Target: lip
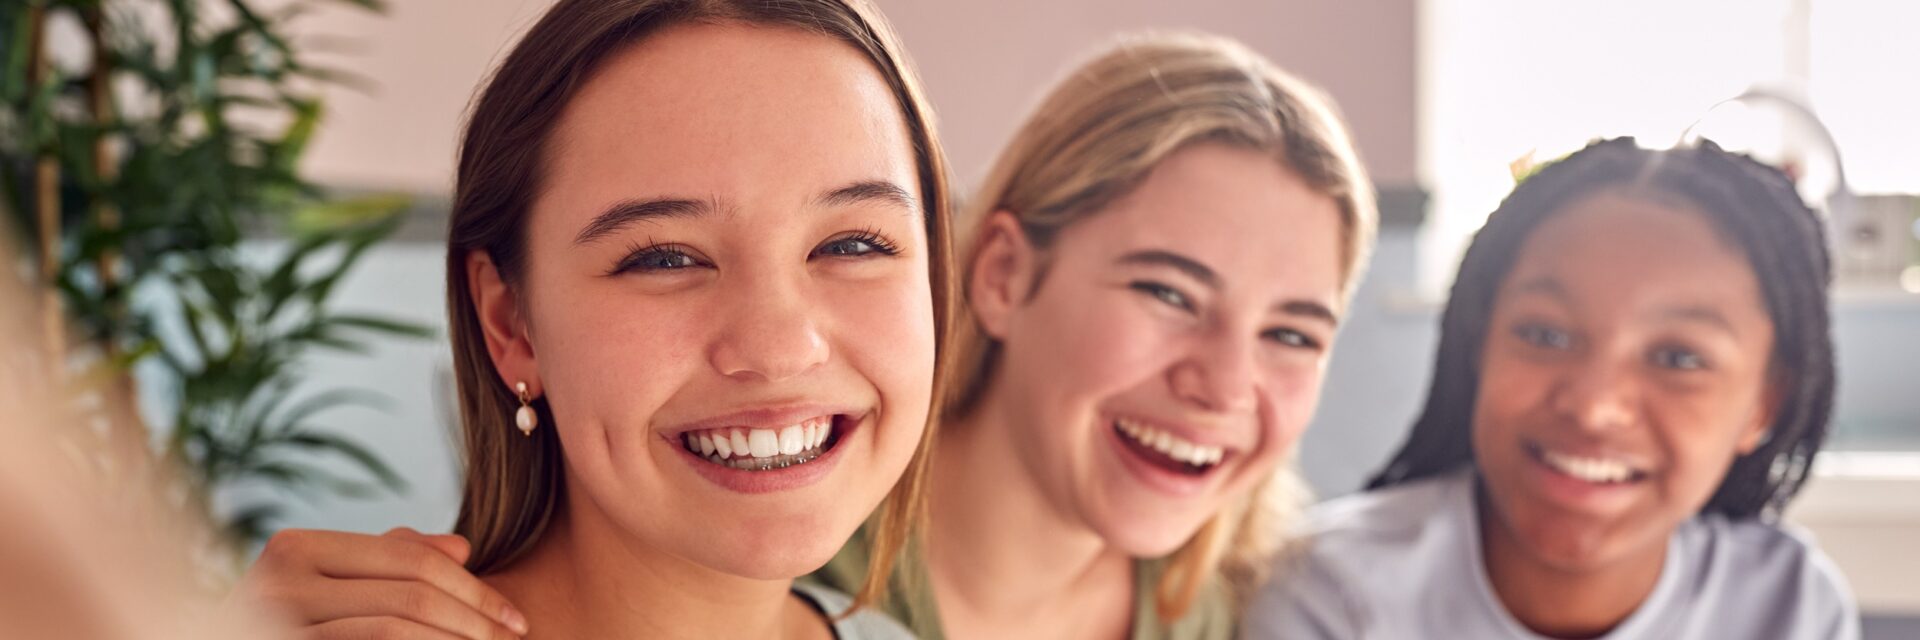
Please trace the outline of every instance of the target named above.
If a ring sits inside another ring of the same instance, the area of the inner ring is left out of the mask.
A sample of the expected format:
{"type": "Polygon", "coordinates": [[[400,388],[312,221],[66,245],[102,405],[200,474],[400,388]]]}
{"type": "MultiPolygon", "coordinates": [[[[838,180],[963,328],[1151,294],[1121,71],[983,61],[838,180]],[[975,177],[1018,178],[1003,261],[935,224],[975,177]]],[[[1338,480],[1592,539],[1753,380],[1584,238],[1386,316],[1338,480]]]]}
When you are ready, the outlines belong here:
{"type": "Polygon", "coordinates": [[[841,405],[818,403],[785,403],[747,409],[686,423],[679,424],[659,431],[670,436],[677,436],[685,432],[727,428],[762,429],[777,429],[796,424],[811,418],[826,416],[862,416],[866,410],[849,405],[841,405]]]}
{"type": "Polygon", "coordinates": [[[1149,417],[1134,413],[1107,411],[1100,414],[1110,428],[1116,420],[1129,420],[1170,434],[1198,445],[1215,446],[1224,449],[1230,458],[1248,448],[1227,437],[1228,428],[1206,428],[1196,427],[1187,422],[1149,417]]]}
{"type": "Polygon", "coordinates": [[[1161,493],[1177,498],[1191,498],[1202,494],[1211,488],[1226,467],[1236,460],[1236,452],[1230,449],[1221,462],[1205,472],[1197,475],[1181,473],[1166,469],[1144,459],[1113,426],[1114,418],[1108,415],[1101,425],[1122,467],[1143,484],[1161,493]]]}
{"type": "MultiPolygon", "coordinates": [[[[1528,441],[1520,443],[1519,454],[1523,459],[1525,467],[1523,475],[1527,484],[1533,487],[1532,492],[1567,510],[1591,513],[1613,513],[1625,508],[1635,495],[1651,478],[1643,472],[1637,479],[1617,483],[1599,484],[1569,475],[1550,465],[1540,458],[1533,449],[1545,446],[1528,441]]],[[[1609,457],[1602,454],[1592,454],[1589,450],[1557,448],[1553,451],[1589,457],[1609,457]]]]}
{"type": "MultiPolygon", "coordinates": [[[[665,446],[669,447],[699,475],[723,489],[744,494],[763,494],[800,489],[816,483],[828,475],[837,464],[841,452],[852,443],[851,437],[866,427],[868,415],[832,414],[834,445],[815,458],[805,463],[783,468],[755,471],[736,469],[710,462],[688,450],[679,438],[680,431],[663,436],[665,446]]],[[[709,427],[699,427],[687,430],[728,427],[748,428],[743,423],[729,422],[709,427]]],[[[795,422],[822,415],[816,413],[795,418],[795,422]]],[[[783,414],[775,417],[782,420],[791,417],[783,414]]]]}

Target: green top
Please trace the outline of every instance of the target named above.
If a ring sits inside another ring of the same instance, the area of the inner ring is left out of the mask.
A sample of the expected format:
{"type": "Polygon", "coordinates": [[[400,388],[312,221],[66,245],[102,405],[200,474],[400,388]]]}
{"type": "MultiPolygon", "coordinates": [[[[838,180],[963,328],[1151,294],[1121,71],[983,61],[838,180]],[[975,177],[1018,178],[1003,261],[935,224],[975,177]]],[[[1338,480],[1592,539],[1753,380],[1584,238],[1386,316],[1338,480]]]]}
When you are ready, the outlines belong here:
{"type": "MultiPolygon", "coordinates": [[[[1238,622],[1225,589],[1215,581],[1205,584],[1186,615],[1170,623],[1160,620],[1154,598],[1155,586],[1164,568],[1163,559],[1136,560],[1134,575],[1136,593],[1131,638],[1135,640],[1228,640],[1235,637],[1238,622]]],[[[880,608],[887,614],[902,622],[923,640],[945,640],[932,587],[924,569],[922,555],[916,546],[910,546],[902,555],[902,562],[896,563],[886,599],[880,608]]],[[[860,534],[853,537],[828,564],[804,578],[847,593],[857,592],[866,576],[869,558],[864,526],[860,534]]]]}

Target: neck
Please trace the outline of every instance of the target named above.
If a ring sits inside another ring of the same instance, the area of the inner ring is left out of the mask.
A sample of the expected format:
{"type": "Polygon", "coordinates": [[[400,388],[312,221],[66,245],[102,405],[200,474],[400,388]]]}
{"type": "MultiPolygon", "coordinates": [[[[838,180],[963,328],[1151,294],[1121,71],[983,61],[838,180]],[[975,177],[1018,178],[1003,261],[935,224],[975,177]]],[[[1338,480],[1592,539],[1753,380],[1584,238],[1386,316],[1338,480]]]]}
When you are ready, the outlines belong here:
{"type": "Polygon", "coordinates": [[[1556,638],[1591,638],[1606,634],[1630,616],[1652,593],[1660,577],[1667,550],[1665,539],[1601,569],[1575,571],[1547,564],[1525,549],[1515,534],[1495,515],[1483,495],[1477,499],[1484,561],[1489,580],[1505,609],[1519,622],[1536,633],[1556,638]]]}
{"type": "Polygon", "coordinates": [[[930,495],[931,522],[927,545],[928,567],[948,634],[970,637],[1044,636],[1058,624],[1066,635],[1093,636],[1122,634],[1130,623],[1133,582],[1131,558],[1113,549],[1081,519],[1050,502],[1037,479],[1019,460],[1014,429],[989,399],[968,418],[943,424],[930,495]],[[1117,634],[1088,634],[1090,630],[1114,630],[1117,634]],[[981,633],[957,633],[961,628],[981,633]]]}
{"type": "Polygon", "coordinates": [[[790,639],[831,637],[825,621],[809,606],[791,593],[791,580],[756,580],[723,573],[660,551],[618,527],[585,496],[575,494],[568,499],[532,549],[506,569],[484,578],[529,617],[530,638],[678,638],[757,637],[790,639]]]}

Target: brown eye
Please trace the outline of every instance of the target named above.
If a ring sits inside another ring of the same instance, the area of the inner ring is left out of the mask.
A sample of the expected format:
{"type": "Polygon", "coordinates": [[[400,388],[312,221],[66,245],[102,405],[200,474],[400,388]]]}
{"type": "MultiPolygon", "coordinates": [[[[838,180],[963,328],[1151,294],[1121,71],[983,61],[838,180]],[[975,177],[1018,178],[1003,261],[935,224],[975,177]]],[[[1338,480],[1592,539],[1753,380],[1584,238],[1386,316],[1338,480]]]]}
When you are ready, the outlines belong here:
{"type": "Polygon", "coordinates": [[[1670,347],[1656,350],[1648,356],[1651,363],[1662,368],[1685,371],[1699,370],[1706,369],[1708,364],[1703,356],[1686,348],[1670,347]]]}
{"type": "Polygon", "coordinates": [[[1573,348],[1573,337],[1569,333],[1545,325],[1534,323],[1526,323],[1515,327],[1511,332],[1517,337],[1528,344],[1545,349],[1560,350],[1569,350],[1573,348]]]}

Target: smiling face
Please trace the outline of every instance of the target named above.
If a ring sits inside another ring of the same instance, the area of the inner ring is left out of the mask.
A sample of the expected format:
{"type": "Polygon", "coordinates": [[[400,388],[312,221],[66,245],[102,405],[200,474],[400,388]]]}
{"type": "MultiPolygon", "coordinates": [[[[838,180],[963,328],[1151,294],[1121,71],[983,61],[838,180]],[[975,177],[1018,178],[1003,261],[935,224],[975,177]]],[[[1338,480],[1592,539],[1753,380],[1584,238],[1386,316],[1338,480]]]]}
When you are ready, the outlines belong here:
{"type": "Polygon", "coordinates": [[[1496,294],[1483,354],[1473,433],[1477,461],[1498,520],[1536,560],[1565,571],[1593,571],[1664,549],[1670,532],[1705,505],[1736,456],[1753,450],[1762,440],[1776,399],[1768,380],[1774,333],[1755,277],[1744,255],[1717,235],[1703,214],[1656,200],[1604,192],[1578,201],[1535,230],[1496,294]]]}
{"type": "MultiPolygon", "coordinates": [[[[1090,528],[1119,550],[1137,556],[1163,556],[1188,540],[1207,520],[1270,476],[1304,429],[1314,410],[1328,350],[1333,340],[1342,284],[1338,205],[1265,153],[1202,142],[1167,156],[1134,191],[1061,231],[1044,253],[1034,253],[1019,239],[985,251],[974,269],[989,269],[1006,250],[1017,254],[1010,305],[975,304],[985,330],[1003,345],[990,392],[1025,468],[1053,508],[1090,528]]],[[[1002,230],[1014,230],[1011,218],[1000,213],[1002,230]]]]}
{"type": "Polygon", "coordinates": [[[545,154],[544,180],[528,220],[527,265],[518,300],[503,302],[485,257],[474,257],[478,298],[484,318],[512,318],[525,332],[524,345],[501,347],[501,321],[489,321],[489,341],[503,375],[537,370],[536,394],[548,400],[563,447],[572,510],[595,509],[639,544],[724,572],[764,580],[796,577],[825,563],[883,498],[909,461],[926,423],[934,364],[934,326],[927,232],[906,125],[892,91],[859,51],[828,38],[795,30],[724,24],[690,24],[667,28],[609,59],[566,106],[545,154]]]}

